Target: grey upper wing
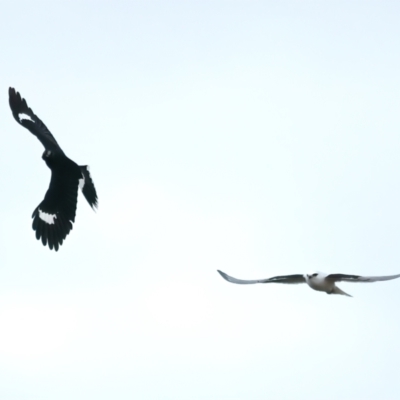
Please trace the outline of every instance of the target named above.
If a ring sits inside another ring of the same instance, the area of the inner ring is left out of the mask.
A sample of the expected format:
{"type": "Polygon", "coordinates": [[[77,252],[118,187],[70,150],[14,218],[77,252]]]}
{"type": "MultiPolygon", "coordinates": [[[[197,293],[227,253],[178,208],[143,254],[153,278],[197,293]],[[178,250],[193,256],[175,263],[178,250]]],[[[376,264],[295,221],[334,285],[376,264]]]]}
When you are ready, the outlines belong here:
{"type": "Polygon", "coordinates": [[[336,274],[331,274],[326,277],[326,279],[327,279],[335,281],[360,282],[368,282],[385,281],[400,278],[400,274],[395,275],[383,276],[360,276],[356,275],[336,274]]]}
{"type": "Polygon", "coordinates": [[[63,152],[54,137],[45,125],[33,112],[28,106],[26,100],[21,97],[20,93],[13,88],[9,87],[9,102],[12,113],[16,121],[35,135],[47,150],[63,152]]]}
{"type": "Polygon", "coordinates": [[[276,276],[271,278],[255,280],[243,280],[234,278],[219,270],[217,270],[222,277],[226,280],[232,283],[241,284],[245,284],[268,283],[277,283],[294,284],[305,283],[305,279],[303,275],[298,274],[294,275],[276,276]]]}

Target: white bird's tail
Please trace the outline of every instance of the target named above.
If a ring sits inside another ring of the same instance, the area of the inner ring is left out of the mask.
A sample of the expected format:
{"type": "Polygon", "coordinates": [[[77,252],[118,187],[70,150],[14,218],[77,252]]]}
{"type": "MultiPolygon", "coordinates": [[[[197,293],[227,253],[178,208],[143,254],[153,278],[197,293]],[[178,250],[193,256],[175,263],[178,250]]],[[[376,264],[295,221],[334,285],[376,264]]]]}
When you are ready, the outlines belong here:
{"type": "Polygon", "coordinates": [[[329,294],[338,294],[345,295],[351,297],[352,297],[352,296],[343,291],[335,285],[331,293],[329,294]]]}

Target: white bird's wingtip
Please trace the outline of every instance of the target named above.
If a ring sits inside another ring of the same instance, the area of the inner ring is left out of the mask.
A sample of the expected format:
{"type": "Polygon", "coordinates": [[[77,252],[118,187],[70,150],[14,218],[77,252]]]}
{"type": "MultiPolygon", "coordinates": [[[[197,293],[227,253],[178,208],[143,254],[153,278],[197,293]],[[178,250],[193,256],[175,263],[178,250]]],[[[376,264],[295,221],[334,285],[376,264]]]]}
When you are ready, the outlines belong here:
{"type": "Polygon", "coordinates": [[[217,270],[218,273],[225,279],[227,279],[227,274],[221,271],[222,270],[217,270]]]}

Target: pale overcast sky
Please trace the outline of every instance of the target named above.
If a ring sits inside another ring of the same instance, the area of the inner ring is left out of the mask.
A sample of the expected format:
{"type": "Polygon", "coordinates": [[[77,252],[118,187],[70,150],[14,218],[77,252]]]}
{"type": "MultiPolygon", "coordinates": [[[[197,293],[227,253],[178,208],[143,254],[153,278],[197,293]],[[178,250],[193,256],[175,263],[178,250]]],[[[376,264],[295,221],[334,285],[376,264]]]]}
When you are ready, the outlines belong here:
{"type": "Polygon", "coordinates": [[[339,285],[354,298],[314,292],[305,285],[272,285],[237,286],[224,281],[215,270],[219,269],[244,280],[317,270],[366,275],[400,274],[400,5],[390,1],[77,1],[0,2],[1,94],[0,199],[0,398],[7,400],[166,400],[399,399],[400,281],[339,285]],[[80,194],[75,226],[57,254],[36,241],[30,217],[48,189],[50,171],[41,158],[43,147],[33,135],[14,121],[8,103],[8,86],[15,87],[52,132],[67,155],[79,164],[89,164],[99,197],[99,210],[95,214],[80,194]]]}

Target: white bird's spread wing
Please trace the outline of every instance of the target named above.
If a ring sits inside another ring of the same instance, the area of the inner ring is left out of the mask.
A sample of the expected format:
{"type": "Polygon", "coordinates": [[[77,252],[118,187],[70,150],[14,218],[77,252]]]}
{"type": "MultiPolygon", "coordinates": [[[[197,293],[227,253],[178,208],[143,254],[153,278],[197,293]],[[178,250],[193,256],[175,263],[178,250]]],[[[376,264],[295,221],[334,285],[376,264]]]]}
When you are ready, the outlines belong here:
{"type": "Polygon", "coordinates": [[[353,282],[368,282],[385,281],[400,278],[400,274],[395,275],[383,276],[360,276],[356,275],[336,274],[330,274],[325,278],[336,282],[340,281],[353,282]]]}
{"type": "Polygon", "coordinates": [[[304,276],[299,274],[294,275],[276,276],[271,278],[255,280],[243,280],[234,278],[219,270],[217,270],[222,277],[229,282],[239,284],[245,284],[268,283],[276,283],[295,284],[304,283],[306,282],[304,276]]]}

